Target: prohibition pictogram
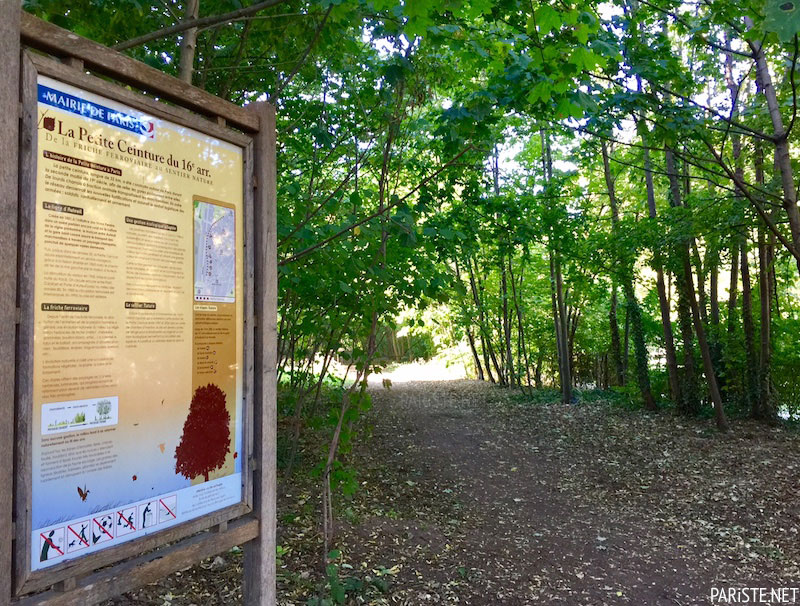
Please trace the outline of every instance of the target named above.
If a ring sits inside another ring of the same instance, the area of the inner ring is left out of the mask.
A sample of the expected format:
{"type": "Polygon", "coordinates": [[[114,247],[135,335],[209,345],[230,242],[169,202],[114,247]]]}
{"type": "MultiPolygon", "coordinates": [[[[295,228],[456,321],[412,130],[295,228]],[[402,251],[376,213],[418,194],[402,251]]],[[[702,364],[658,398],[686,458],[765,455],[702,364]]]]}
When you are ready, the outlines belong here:
{"type": "Polygon", "coordinates": [[[93,518],[92,539],[92,543],[95,544],[106,542],[114,539],[113,530],[113,517],[110,515],[104,515],[98,518],[93,518]]]}
{"type": "Polygon", "coordinates": [[[67,526],[67,552],[72,553],[83,549],[90,546],[89,539],[87,535],[87,531],[92,523],[87,519],[82,521],[71,524],[67,526]]]}
{"type": "Polygon", "coordinates": [[[136,519],[136,507],[129,507],[116,512],[116,536],[120,537],[136,531],[138,522],[136,519]]]}
{"type": "Polygon", "coordinates": [[[177,495],[171,495],[159,499],[158,515],[159,519],[159,524],[171,521],[176,519],[177,501],[177,495]]]}
{"type": "Polygon", "coordinates": [[[151,501],[138,506],[139,518],[140,525],[139,528],[148,528],[157,524],[156,511],[155,512],[156,501],[151,501]]]}
{"type": "Polygon", "coordinates": [[[64,527],[53,529],[46,533],[44,532],[40,533],[40,562],[48,561],[64,555],[64,536],[65,538],[64,527]]]}

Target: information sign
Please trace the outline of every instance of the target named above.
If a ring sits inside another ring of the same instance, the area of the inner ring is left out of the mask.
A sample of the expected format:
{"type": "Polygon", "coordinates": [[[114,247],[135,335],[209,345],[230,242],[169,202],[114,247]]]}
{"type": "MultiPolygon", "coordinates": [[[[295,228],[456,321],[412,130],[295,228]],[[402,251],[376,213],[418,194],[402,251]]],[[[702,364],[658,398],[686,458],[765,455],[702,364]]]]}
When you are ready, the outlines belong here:
{"type": "Polygon", "coordinates": [[[31,515],[31,570],[42,569],[141,537],[243,501],[243,273],[243,148],[40,74],[38,78],[38,144],[36,173],[31,515]]]}

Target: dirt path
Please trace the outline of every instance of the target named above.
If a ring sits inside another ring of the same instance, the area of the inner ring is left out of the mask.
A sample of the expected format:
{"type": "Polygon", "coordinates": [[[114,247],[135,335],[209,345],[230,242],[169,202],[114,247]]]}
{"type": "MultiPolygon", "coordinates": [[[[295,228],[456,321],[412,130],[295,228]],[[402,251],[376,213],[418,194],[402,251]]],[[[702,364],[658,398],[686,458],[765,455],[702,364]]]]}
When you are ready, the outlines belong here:
{"type": "Polygon", "coordinates": [[[796,586],[798,582],[798,545],[800,469],[796,435],[749,425],[737,427],[733,437],[718,436],[709,426],[662,415],[654,417],[601,405],[522,404],[505,390],[467,381],[394,384],[392,391],[374,390],[374,433],[359,466],[365,469],[364,499],[375,509],[343,529],[340,537],[346,559],[362,567],[396,567],[391,592],[394,603],[529,604],[614,604],[669,605],[707,604],[712,586],[796,586]]]}
{"type": "MultiPolygon", "coordinates": [[[[544,393],[535,394],[536,403],[514,392],[473,381],[395,383],[391,391],[372,387],[374,406],[366,418],[369,429],[349,456],[358,473],[359,488],[351,499],[337,497],[337,574],[347,593],[347,604],[402,605],[448,604],[513,606],[526,604],[674,606],[708,604],[712,587],[800,587],[800,436],[794,432],[739,422],[731,435],[718,435],[709,422],[684,420],[665,414],[653,416],[600,402],[563,406],[544,393]]],[[[336,604],[320,575],[319,486],[309,475],[301,474],[279,487],[279,605],[336,604]]],[[[113,602],[118,605],[229,605],[241,603],[241,553],[234,550],[113,602]]],[[[310,447],[308,461],[315,461],[320,445],[310,447]]]]}

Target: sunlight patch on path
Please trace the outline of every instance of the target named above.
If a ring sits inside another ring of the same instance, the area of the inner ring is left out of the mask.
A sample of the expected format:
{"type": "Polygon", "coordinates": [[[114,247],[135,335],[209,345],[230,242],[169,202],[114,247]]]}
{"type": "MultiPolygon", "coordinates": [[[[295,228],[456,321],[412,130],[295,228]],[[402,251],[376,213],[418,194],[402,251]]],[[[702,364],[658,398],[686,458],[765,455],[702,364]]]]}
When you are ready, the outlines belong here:
{"type": "Polygon", "coordinates": [[[438,356],[428,361],[420,361],[399,365],[386,370],[381,374],[370,375],[369,380],[370,385],[381,385],[384,378],[391,380],[392,384],[416,381],[449,381],[462,380],[468,378],[464,364],[447,356],[438,356]]]}

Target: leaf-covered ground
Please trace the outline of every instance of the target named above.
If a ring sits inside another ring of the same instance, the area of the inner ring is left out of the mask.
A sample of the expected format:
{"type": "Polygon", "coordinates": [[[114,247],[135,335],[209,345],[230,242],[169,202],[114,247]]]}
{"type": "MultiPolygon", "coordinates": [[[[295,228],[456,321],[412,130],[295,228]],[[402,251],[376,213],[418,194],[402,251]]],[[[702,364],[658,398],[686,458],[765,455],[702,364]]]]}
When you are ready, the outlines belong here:
{"type": "MultiPolygon", "coordinates": [[[[349,588],[348,604],[457,604],[674,605],[708,604],[711,586],[796,586],[800,580],[800,437],[792,431],[739,422],[730,435],[719,435],[708,422],[624,410],[601,402],[570,405],[525,402],[518,393],[471,381],[396,383],[390,391],[375,388],[371,437],[357,446],[353,462],[359,470],[360,490],[342,505],[335,546],[343,553],[337,561],[339,579],[349,588]]],[[[317,526],[318,488],[308,479],[299,484],[283,483],[279,494],[280,605],[306,604],[309,598],[326,596],[321,570],[322,548],[317,526]]],[[[230,553],[115,601],[119,604],[234,604],[240,602],[241,556],[230,553]]]]}

